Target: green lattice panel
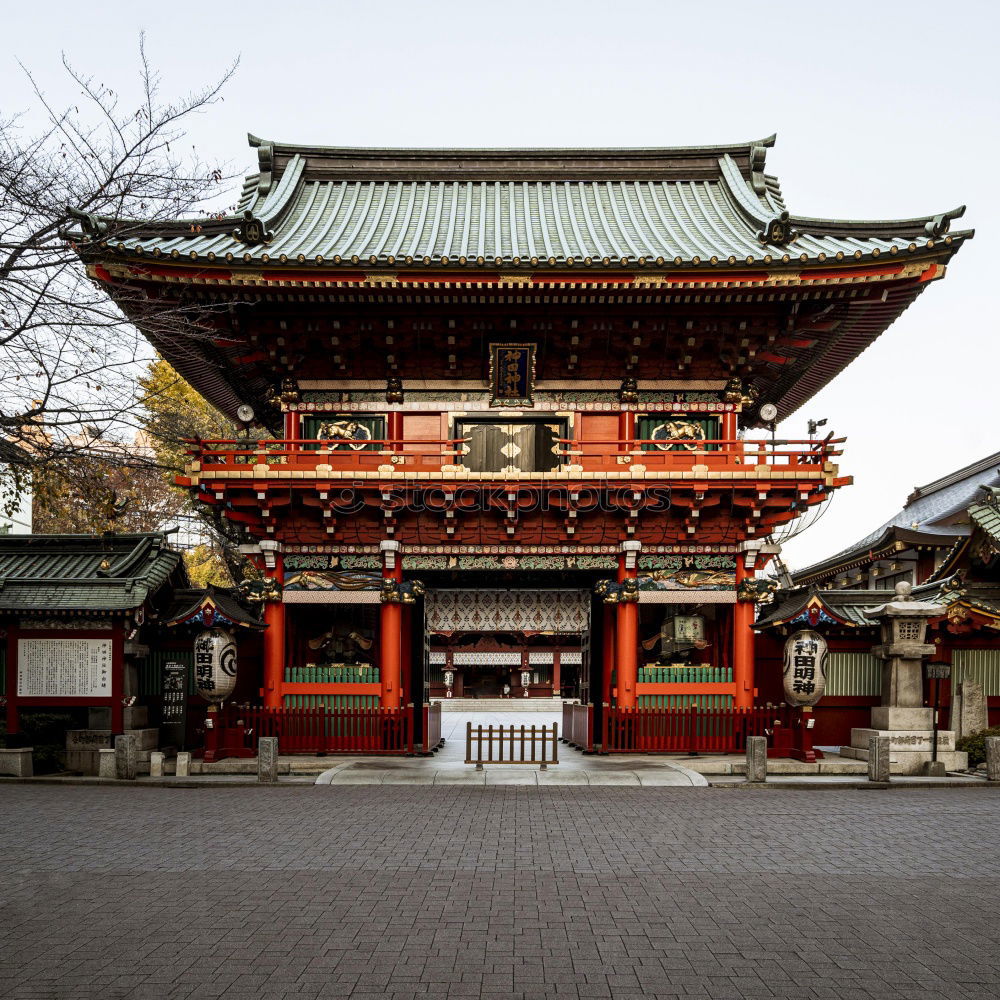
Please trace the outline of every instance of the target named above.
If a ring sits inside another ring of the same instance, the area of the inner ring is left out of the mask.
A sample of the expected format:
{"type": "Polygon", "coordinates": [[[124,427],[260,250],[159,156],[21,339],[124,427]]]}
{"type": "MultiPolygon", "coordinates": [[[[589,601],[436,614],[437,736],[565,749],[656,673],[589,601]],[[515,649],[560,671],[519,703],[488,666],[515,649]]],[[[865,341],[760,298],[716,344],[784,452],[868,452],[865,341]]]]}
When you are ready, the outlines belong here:
{"type": "Polygon", "coordinates": [[[646,666],[639,669],[638,682],[655,683],[732,683],[732,669],[713,666],[693,665],[677,665],[675,666],[646,666]]]}

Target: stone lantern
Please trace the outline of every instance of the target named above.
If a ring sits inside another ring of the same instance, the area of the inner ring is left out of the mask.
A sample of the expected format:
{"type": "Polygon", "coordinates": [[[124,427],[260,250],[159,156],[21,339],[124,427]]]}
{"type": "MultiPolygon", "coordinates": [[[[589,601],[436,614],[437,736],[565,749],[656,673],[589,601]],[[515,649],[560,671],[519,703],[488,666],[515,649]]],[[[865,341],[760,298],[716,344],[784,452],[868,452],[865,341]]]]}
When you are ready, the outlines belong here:
{"type": "Polygon", "coordinates": [[[923,659],[936,651],[934,645],[925,642],[928,619],[945,613],[945,607],[912,599],[912,585],[902,581],[895,586],[896,599],[884,605],[865,611],[868,617],[880,621],[882,643],[872,648],[873,654],[884,661],[882,666],[881,705],[872,709],[872,727],[881,730],[930,730],[932,725],[932,708],[924,707],[923,688],[923,659]]]}
{"type": "MultiPolygon", "coordinates": [[[[841,756],[867,760],[870,736],[888,737],[893,773],[918,774],[931,759],[933,748],[933,708],[924,706],[923,683],[923,660],[935,651],[934,644],[925,642],[928,619],[945,614],[945,606],[912,599],[912,585],[905,582],[896,583],[894,600],[866,611],[866,616],[880,623],[881,643],[872,648],[873,654],[882,660],[881,705],[872,709],[871,728],[852,729],[851,747],[841,747],[841,756]]],[[[965,766],[967,754],[954,752],[954,732],[938,730],[939,757],[950,770],[965,766]]]]}

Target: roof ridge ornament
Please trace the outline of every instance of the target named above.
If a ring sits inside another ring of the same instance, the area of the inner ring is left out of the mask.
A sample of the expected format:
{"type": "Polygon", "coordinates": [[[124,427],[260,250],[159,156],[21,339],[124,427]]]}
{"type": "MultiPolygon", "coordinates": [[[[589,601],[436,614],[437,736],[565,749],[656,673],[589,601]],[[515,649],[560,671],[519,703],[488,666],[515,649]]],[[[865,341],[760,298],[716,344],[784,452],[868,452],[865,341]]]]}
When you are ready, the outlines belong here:
{"type": "Polygon", "coordinates": [[[243,212],[243,218],[239,227],[231,232],[233,238],[247,245],[253,246],[262,244],[267,245],[274,239],[274,232],[266,229],[264,221],[256,217],[249,209],[243,212]]]}
{"type": "Polygon", "coordinates": [[[773,144],[775,136],[771,135],[769,144],[768,140],[751,146],[750,155],[751,187],[758,196],[764,196],[766,192],[766,182],[764,173],[767,145],[773,144]]]}
{"type": "Polygon", "coordinates": [[[107,222],[101,220],[98,216],[83,211],[70,205],[66,205],[66,211],[69,216],[79,221],[85,236],[92,238],[98,238],[106,234],[109,228],[107,222]]]}
{"type": "Polygon", "coordinates": [[[962,217],[966,210],[966,206],[962,205],[954,209],[934,216],[925,224],[925,231],[927,235],[936,238],[944,235],[950,230],[950,222],[955,219],[962,217]]]}
{"type": "Polygon", "coordinates": [[[762,244],[769,244],[777,246],[783,246],[798,238],[801,234],[791,228],[789,212],[787,210],[782,212],[777,217],[772,217],[766,224],[766,228],[757,234],[758,238],[762,244]]]}
{"type": "Polygon", "coordinates": [[[259,194],[266,194],[270,189],[273,178],[274,141],[262,139],[248,132],[248,144],[253,148],[258,148],[258,167],[259,171],[258,190],[259,194]]]}

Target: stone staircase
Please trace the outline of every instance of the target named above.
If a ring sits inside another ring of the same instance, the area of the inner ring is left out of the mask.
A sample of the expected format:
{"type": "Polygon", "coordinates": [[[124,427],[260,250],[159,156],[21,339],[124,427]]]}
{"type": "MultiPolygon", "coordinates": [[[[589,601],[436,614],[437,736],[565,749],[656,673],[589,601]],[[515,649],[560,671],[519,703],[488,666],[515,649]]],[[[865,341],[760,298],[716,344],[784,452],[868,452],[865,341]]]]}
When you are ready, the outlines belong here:
{"type": "Polygon", "coordinates": [[[443,712],[485,713],[509,713],[513,714],[538,713],[562,713],[563,699],[558,697],[540,698],[521,698],[472,698],[432,699],[440,702],[443,712]]]}

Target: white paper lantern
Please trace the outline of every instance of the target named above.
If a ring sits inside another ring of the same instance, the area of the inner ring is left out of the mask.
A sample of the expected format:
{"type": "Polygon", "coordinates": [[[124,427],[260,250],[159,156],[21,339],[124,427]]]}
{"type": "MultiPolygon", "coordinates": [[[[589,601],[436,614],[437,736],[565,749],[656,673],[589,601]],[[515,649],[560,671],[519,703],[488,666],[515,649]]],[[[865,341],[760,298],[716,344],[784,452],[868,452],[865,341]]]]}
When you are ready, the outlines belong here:
{"type": "Polygon", "coordinates": [[[196,637],[194,645],[194,674],[197,693],[210,702],[221,703],[232,694],[236,686],[237,666],[237,654],[236,645],[232,634],[221,628],[211,628],[201,633],[196,637]]]}
{"type": "Polygon", "coordinates": [[[789,637],[785,643],[783,680],[786,703],[795,706],[811,706],[816,704],[825,693],[828,646],[823,636],[813,630],[800,630],[789,637]]]}

